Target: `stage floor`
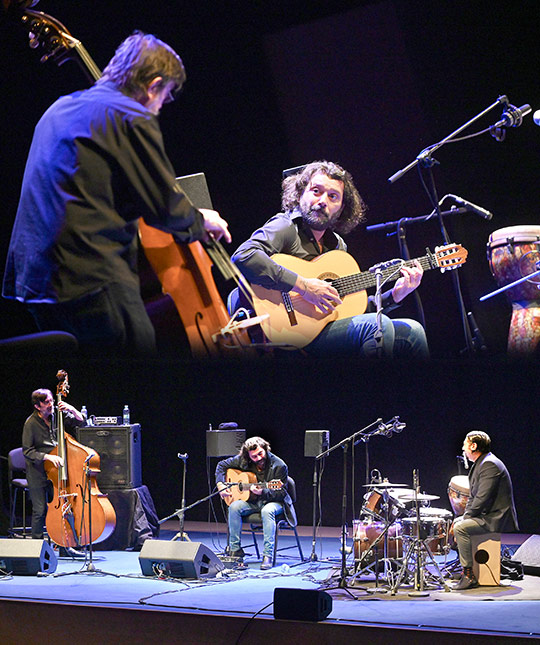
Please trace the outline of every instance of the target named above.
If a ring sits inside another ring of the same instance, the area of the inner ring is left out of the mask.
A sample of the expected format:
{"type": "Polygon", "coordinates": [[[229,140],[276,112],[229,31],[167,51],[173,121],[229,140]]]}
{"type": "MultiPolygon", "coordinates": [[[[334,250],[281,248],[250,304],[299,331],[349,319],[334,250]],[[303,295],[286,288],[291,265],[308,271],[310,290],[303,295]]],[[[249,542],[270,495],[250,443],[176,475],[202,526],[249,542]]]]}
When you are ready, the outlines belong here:
{"type": "MultiPolygon", "coordinates": [[[[276,568],[261,572],[253,547],[245,560],[247,568],[239,569],[224,560],[225,569],[216,576],[192,580],[184,578],[161,579],[142,575],[138,552],[94,550],[92,562],[97,572],[90,572],[84,561],[61,557],[55,573],[36,576],[5,576],[0,579],[0,621],[4,643],[44,643],[43,634],[35,628],[48,615],[48,642],[54,634],[66,637],[81,620],[91,621],[93,631],[77,636],[77,643],[96,643],[119,642],[118,635],[125,634],[121,642],[245,643],[274,641],[278,637],[282,643],[298,643],[300,634],[316,642],[333,642],[344,637],[368,638],[363,630],[368,629],[369,642],[427,642],[436,639],[443,642],[484,641],[526,640],[540,637],[540,578],[526,575],[522,581],[502,580],[500,586],[479,588],[461,592],[445,591],[435,574],[425,576],[427,597],[409,596],[414,589],[413,584],[401,584],[392,595],[387,589],[385,576],[379,577],[377,590],[372,570],[356,578],[348,574],[354,571],[354,554],[347,554],[347,576],[343,578],[339,528],[321,529],[313,549],[311,527],[301,527],[300,533],[306,562],[300,563],[296,547],[279,554],[276,568]],[[332,597],[332,611],[324,621],[307,624],[273,619],[273,596],[275,587],[328,590],[332,597]],[[178,628],[169,626],[173,617],[178,628]]],[[[224,553],[226,534],[224,525],[191,522],[185,526],[190,541],[204,544],[217,554],[224,553]]],[[[177,522],[167,522],[162,528],[160,539],[170,541],[177,531],[177,522]]],[[[522,543],[527,536],[503,535],[503,544],[515,545],[522,543]]],[[[292,538],[280,536],[280,546],[286,545],[292,538]]]]}

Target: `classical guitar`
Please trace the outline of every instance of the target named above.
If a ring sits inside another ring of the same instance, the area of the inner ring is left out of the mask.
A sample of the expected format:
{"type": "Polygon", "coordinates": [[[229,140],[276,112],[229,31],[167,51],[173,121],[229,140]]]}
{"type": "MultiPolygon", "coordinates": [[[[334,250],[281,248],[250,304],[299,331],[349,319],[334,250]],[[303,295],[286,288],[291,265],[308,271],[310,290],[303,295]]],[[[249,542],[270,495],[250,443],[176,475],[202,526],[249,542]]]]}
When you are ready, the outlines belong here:
{"type": "Polygon", "coordinates": [[[237,469],[228,469],[226,475],[226,483],[230,483],[235,484],[227,488],[232,495],[223,499],[228,505],[237,500],[249,501],[251,496],[251,486],[255,484],[259,487],[263,488],[267,488],[271,490],[280,490],[284,485],[282,481],[278,479],[272,480],[268,482],[258,482],[256,476],[253,472],[236,470],[237,469]]]}
{"type": "MultiPolygon", "coordinates": [[[[368,298],[365,290],[376,285],[377,280],[375,272],[371,271],[360,272],[358,265],[352,256],[345,251],[335,250],[326,253],[309,262],[295,257],[283,254],[276,254],[271,257],[278,264],[308,278],[316,278],[327,281],[337,290],[343,302],[331,313],[322,313],[298,294],[267,289],[258,285],[252,285],[254,306],[257,316],[269,315],[261,323],[261,328],[269,341],[298,348],[302,348],[316,338],[329,322],[361,314],[366,310],[368,298]]],[[[468,253],[461,245],[449,244],[442,247],[437,247],[433,253],[427,248],[427,255],[401,263],[411,267],[417,259],[424,271],[439,268],[442,272],[456,268],[465,263],[468,253]]],[[[382,269],[382,282],[388,284],[397,280],[400,276],[400,265],[393,264],[382,269]]]]}

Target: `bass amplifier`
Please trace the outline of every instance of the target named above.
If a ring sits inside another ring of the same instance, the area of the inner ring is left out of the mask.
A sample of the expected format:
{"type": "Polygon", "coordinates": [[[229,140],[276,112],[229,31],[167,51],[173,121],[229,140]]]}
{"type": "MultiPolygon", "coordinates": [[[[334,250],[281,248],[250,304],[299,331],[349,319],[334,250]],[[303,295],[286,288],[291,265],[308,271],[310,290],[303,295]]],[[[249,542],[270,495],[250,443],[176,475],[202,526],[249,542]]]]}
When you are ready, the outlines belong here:
{"type": "Polygon", "coordinates": [[[139,423],[129,425],[115,425],[107,426],[83,427],[77,429],[77,439],[80,443],[93,449],[99,454],[101,471],[96,478],[98,487],[103,491],[129,489],[136,488],[142,485],[141,452],[141,431],[139,423]]]}

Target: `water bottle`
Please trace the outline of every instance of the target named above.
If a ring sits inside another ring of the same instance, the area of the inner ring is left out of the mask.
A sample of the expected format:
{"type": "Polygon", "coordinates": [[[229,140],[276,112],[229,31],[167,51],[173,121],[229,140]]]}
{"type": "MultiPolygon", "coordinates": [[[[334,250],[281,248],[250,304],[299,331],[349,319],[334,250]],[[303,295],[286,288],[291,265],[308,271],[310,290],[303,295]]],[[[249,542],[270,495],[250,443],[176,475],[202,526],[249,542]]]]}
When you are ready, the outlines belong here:
{"type": "Polygon", "coordinates": [[[130,423],[130,413],[129,406],[125,405],[123,409],[123,425],[129,425],[130,423]]]}
{"type": "Polygon", "coordinates": [[[85,405],[84,404],[81,408],[80,412],[83,417],[83,419],[86,425],[88,418],[88,414],[87,409],[85,405]]]}

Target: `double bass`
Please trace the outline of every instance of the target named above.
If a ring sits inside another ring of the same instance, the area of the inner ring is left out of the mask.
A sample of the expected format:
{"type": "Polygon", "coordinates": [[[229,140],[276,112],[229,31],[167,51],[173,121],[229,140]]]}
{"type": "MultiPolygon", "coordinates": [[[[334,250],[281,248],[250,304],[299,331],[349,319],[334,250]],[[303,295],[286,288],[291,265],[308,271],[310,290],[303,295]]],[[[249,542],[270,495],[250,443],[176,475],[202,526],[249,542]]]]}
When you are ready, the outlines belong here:
{"type": "MultiPolygon", "coordinates": [[[[92,543],[97,543],[109,537],[115,528],[116,518],[114,508],[106,496],[100,492],[95,479],[100,470],[100,459],[96,451],[77,442],[64,430],[63,414],[58,408],[57,419],[57,445],[50,454],[60,456],[64,462],[58,468],[47,460],[44,465],[47,476],[53,485],[53,500],[49,503],[46,519],[47,532],[53,542],[64,547],[79,547],[92,543]]],[[[62,402],[62,397],[67,396],[69,391],[68,374],[63,370],[58,370],[57,377],[59,381],[57,388],[57,405],[62,402]]]]}
{"type": "MultiPolygon", "coordinates": [[[[163,293],[171,297],[180,316],[193,355],[199,357],[210,357],[238,355],[238,350],[245,354],[255,352],[246,328],[258,322],[254,320],[238,322],[231,319],[212,276],[212,265],[216,266],[227,280],[233,279],[247,301],[252,302],[252,292],[250,287],[230,260],[220,243],[212,239],[203,244],[199,241],[188,244],[178,244],[171,234],[149,226],[140,218],[139,223],[139,238],[149,263],[161,282],[163,293]]],[[[16,6],[12,1],[7,11],[29,31],[30,47],[42,53],[41,62],[52,60],[59,66],[71,58],[77,62],[91,82],[98,80],[102,75],[100,70],[80,41],[72,36],[62,23],[48,14],[25,8],[33,3],[28,0],[19,0],[16,6]]]]}

